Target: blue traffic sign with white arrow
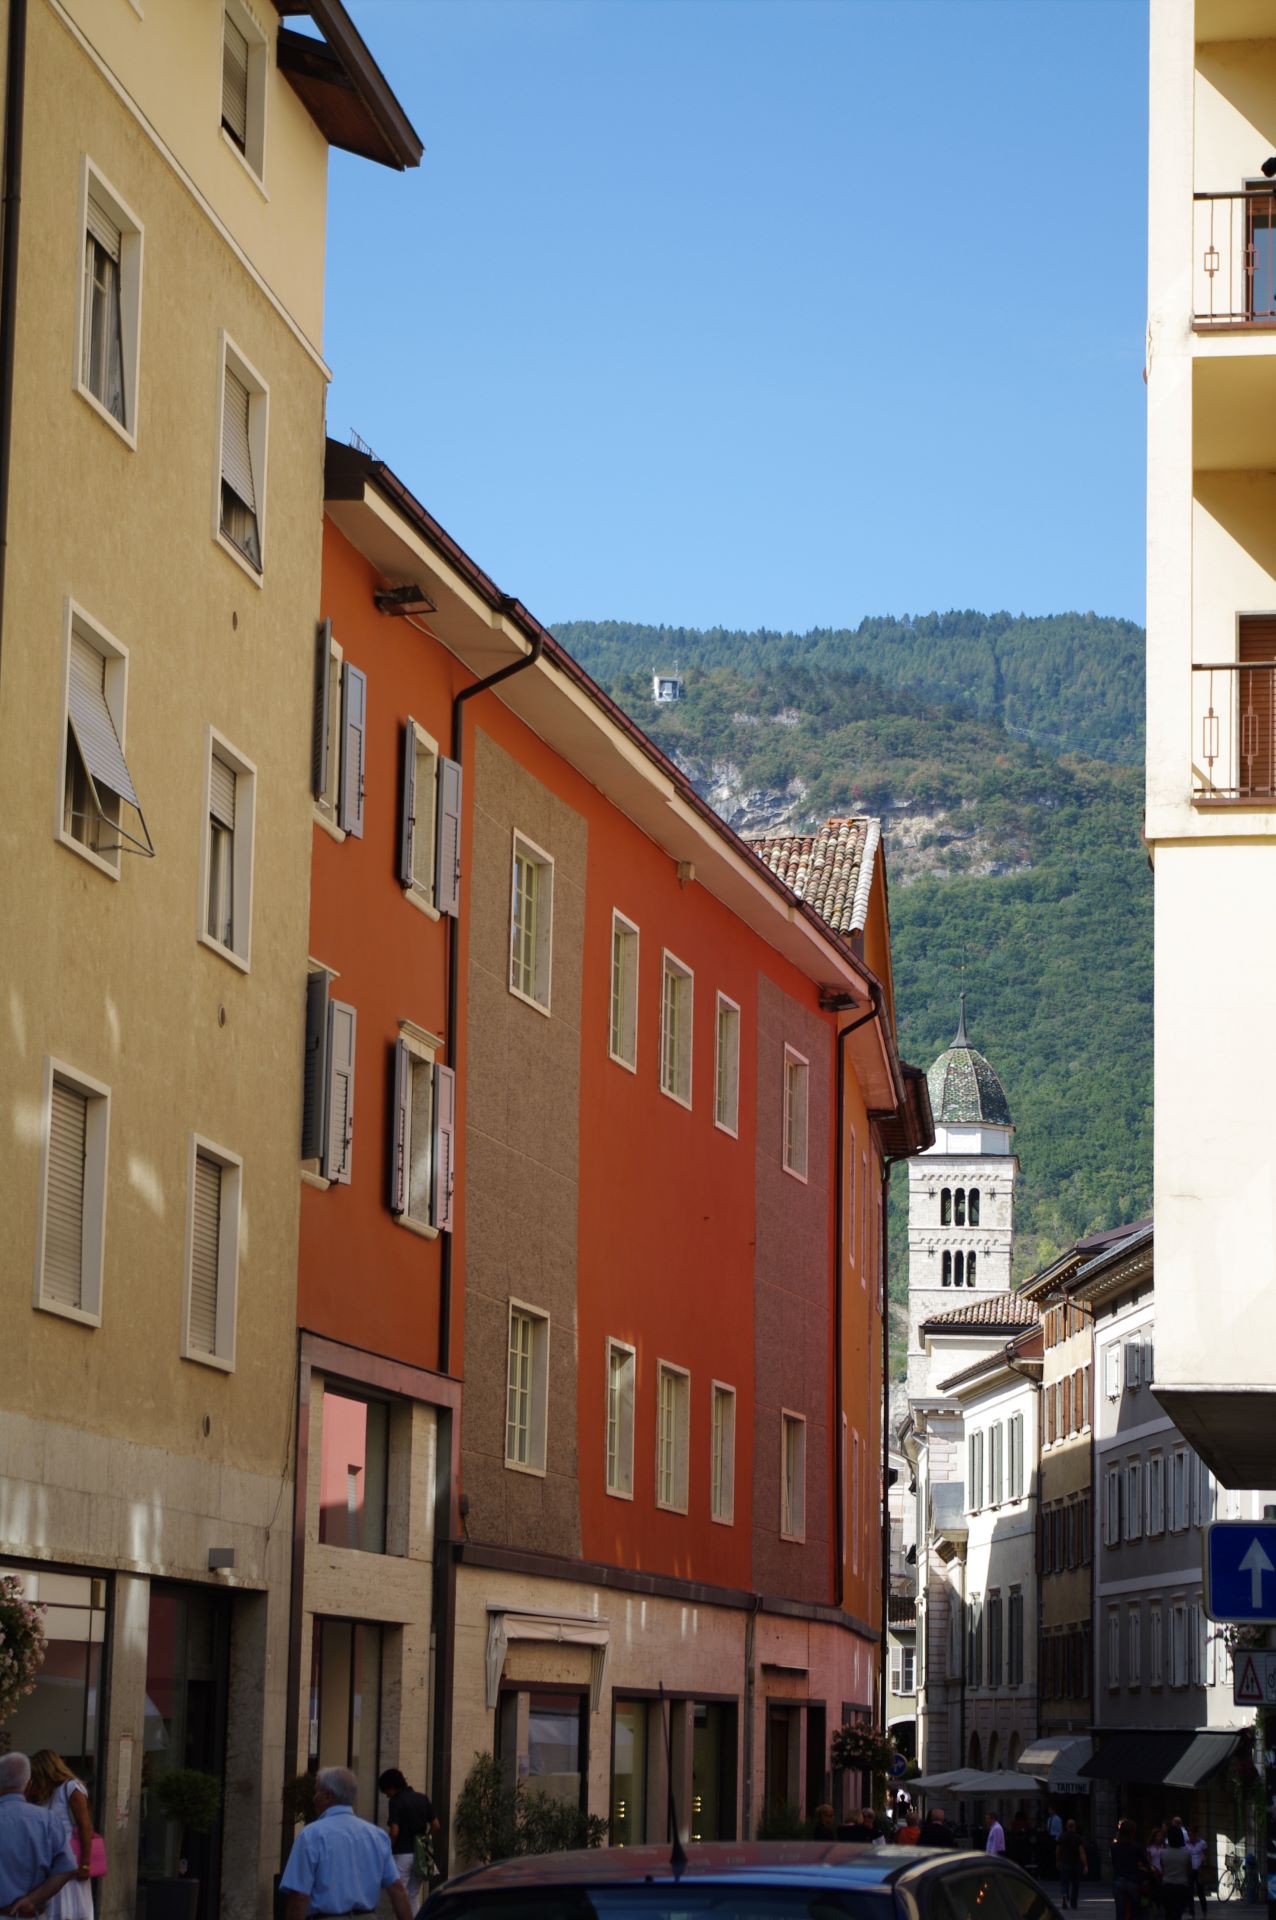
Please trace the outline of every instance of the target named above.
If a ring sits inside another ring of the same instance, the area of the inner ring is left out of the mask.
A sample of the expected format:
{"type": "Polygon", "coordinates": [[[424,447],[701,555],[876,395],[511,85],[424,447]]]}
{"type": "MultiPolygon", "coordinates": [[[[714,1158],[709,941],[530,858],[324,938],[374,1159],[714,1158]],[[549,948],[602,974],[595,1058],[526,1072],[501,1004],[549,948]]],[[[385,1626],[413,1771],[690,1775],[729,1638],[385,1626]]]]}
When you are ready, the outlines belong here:
{"type": "Polygon", "coordinates": [[[1276,1522],[1216,1522],[1205,1528],[1205,1612],[1216,1623],[1276,1624],[1276,1522]]]}

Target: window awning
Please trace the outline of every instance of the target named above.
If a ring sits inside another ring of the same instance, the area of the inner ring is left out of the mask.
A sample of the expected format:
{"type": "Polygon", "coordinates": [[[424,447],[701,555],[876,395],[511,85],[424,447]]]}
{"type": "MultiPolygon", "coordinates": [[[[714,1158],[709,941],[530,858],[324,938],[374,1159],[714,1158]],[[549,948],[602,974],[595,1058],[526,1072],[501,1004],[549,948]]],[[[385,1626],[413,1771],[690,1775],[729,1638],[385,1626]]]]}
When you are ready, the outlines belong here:
{"type": "Polygon", "coordinates": [[[68,691],[68,721],[99,815],[106,817],[98,791],[102,787],[132,807],[138,815],[146,843],[137,840],[117,824],[113,827],[121,842],[152,855],[153,847],[105,692],[105,663],[102,656],[78,634],[72,634],[68,691]]]}
{"type": "Polygon", "coordinates": [[[1037,1741],[1024,1750],[1018,1761],[1019,1770],[1034,1777],[1052,1793],[1067,1794],[1089,1792],[1088,1780],[1080,1777],[1080,1768],[1092,1756],[1093,1744],[1090,1736],[1062,1736],[1037,1741]]]}
{"type": "Polygon", "coordinates": [[[505,1657],[510,1642],[514,1640],[584,1646],[591,1650],[590,1685],[590,1712],[599,1710],[609,1656],[610,1630],[605,1617],[543,1614],[490,1606],[486,1654],[486,1677],[487,1707],[492,1710],[497,1706],[505,1657]]]}
{"type": "Polygon", "coordinates": [[[1189,1789],[1199,1786],[1232,1757],[1241,1737],[1240,1732],[1224,1730],[1201,1733],[1191,1730],[1157,1732],[1099,1732],[1100,1750],[1080,1767],[1079,1774],[1087,1779],[1124,1780],[1189,1789]]]}

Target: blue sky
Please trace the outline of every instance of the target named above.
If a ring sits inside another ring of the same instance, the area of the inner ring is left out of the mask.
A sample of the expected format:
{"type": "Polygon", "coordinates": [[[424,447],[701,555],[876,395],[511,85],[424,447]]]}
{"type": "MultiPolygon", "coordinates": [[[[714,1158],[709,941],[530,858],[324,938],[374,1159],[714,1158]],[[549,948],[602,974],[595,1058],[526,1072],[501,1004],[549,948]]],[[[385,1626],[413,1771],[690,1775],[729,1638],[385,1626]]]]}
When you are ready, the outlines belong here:
{"type": "Polygon", "coordinates": [[[864,614],[956,607],[1143,615],[1146,0],[351,0],[351,11],[425,141],[422,169],[401,177],[333,155],[328,282],[329,432],[361,434],[500,584],[550,624],[573,617],[788,629],[855,624],[864,614]]]}

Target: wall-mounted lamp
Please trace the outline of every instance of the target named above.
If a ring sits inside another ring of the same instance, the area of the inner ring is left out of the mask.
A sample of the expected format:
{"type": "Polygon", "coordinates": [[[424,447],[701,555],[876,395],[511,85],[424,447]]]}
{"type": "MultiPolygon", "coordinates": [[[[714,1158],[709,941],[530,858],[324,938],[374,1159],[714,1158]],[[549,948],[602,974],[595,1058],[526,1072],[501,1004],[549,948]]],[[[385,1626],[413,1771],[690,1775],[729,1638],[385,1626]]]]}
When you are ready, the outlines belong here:
{"type": "Polygon", "coordinates": [[[374,603],[378,611],[384,615],[403,616],[428,614],[437,611],[437,605],[418,583],[412,583],[394,588],[381,590],[374,593],[374,603]]]}
{"type": "Polygon", "coordinates": [[[208,1568],[210,1572],[221,1571],[233,1571],[236,1564],[236,1549],[232,1547],[213,1547],[208,1550],[208,1568]]]}

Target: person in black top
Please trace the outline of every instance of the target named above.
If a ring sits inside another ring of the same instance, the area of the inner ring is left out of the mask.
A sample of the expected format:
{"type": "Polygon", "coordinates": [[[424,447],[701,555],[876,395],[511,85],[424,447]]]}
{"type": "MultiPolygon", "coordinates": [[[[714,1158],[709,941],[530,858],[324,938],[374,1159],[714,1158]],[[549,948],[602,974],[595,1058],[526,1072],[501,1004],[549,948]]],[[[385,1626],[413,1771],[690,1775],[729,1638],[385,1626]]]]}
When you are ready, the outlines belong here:
{"type": "Polygon", "coordinates": [[[381,1774],[378,1781],[379,1791],[388,1797],[387,1828],[395,1861],[411,1910],[415,1914],[428,1888],[417,1870],[416,1843],[418,1839],[432,1840],[441,1828],[428,1797],[412,1789],[399,1769],[391,1768],[381,1774]]]}
{"type": "Polygon", "coordinates": [[[871,1843],[879,1837],[879,1830],[876,1817],[872,1809],[860,1809],[852,1821],[840,1825],[837,1829],[837,1839],[842,1842],[861,1843],[871,1843]]]}
{"type": "Polygon", "coordinates": [[[918,1841],[918,1846],[925,1847],[954,1849],[957,1845],[957,1838],[953,1828],[945,1821],[943,1806],[932,1806],[928,1812],[926,1820],[922,1826],[918,1841]]]}
{"type": "Polygon", "coordinates": [[[1139,1842],[1134,1822],[1127,1818],[1120,1821],[1111,1848],[1115,1920],[1135,1920],[1140,1910],[1142,1883],[1151,1876],[1147,1853],[1139,1842]]]}

